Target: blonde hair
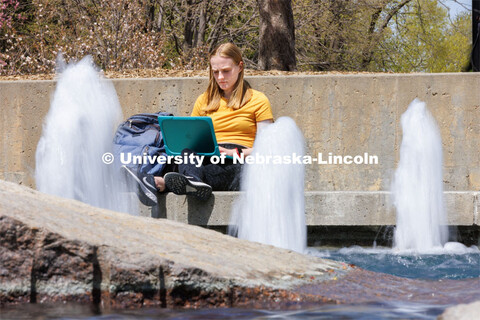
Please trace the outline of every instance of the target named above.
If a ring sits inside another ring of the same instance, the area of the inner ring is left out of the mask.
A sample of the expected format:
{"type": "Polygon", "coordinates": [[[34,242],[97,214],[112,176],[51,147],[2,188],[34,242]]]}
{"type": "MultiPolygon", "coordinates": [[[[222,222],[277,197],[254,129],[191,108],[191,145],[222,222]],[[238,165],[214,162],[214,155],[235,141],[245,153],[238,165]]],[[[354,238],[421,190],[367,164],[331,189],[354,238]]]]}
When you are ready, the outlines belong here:
{"type": "MultiPolygon", "coordinates": [[[[223,91],[217,83],[214,77],[212,67],[210,61],[212,57],[219,56],[232,59],[237,66],[243,61],[240,49],[234,43],[224,43],[215,48],[209,55],[209,84],[206,91],[206,107],[202,108],[201,113],[204,115],[209,112],[213,112],[218,110],[223,91]]],[[[239,74],[227,106],[236,110],[240,108],[250,100],[252,95],[249,89],[251,88],[247,81],[244,80],[244,68],[242,68],[239,74]]]]}

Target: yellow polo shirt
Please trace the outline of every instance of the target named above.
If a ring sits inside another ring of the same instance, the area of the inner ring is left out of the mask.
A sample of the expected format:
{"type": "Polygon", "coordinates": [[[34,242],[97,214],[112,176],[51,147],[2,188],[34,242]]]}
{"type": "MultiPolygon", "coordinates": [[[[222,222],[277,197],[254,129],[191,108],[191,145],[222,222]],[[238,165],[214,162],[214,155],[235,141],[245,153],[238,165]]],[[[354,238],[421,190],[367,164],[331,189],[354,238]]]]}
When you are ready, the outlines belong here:
{"type": "MultiPolygon", "coordinates": [[[[212,120],[216,137],[218,143],[229,142],[242,145],[248,147],[253,147],[254,142],[257,130],[256,122],[273,119],[273,116],[270,103],[267,97],[262,93],[253,89],[249,89],[252,93],[251,99],[243,106],[237,110],[227,107],[228,100],[222,97],[218,110],[207,114],[212,120]]],[[[206,93],[202,93],[196,100],[191,116],[200,116],[200,111],[203,106],[206,106],[206,93]]]]}

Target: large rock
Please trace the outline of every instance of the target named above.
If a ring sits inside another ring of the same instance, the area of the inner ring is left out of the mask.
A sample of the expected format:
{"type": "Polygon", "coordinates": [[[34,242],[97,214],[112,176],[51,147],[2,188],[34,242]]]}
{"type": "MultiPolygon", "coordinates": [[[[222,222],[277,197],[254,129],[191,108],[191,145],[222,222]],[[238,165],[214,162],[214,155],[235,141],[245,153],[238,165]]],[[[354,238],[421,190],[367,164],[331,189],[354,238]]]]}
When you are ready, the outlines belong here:
{"type": "Polygon", "coordinates": [[[295,293],[294,288],[317,283],[331,279],[338,280],[353,268],[344,264],[303,255],[290,251],[237,239],[210,230],[166,220],[138,217],[97,208],[72,200],[59,198],[8,182],[0,181],[0,303],[74,301],[93,302],[102,306],[126,307],[152,305],[167,306],[227,306],[252,305],[254,300],[263,307],[280,301],[325,301],[330,300],[318,295],[295,293]]]}

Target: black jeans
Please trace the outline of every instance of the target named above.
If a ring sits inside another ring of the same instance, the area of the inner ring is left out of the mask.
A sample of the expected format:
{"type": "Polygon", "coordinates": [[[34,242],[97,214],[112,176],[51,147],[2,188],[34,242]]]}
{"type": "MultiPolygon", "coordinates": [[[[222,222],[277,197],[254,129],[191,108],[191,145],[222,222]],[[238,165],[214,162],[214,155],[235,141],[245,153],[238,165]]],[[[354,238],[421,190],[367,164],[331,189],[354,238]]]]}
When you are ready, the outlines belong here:
{"type": "MultiPolygon", "coordinates": [[[[214,164],[210,163],[210,157],[206,157],[200,167],[197,167],[194,163],[178,164],[178,172],[186,176],[194,177],[192,179],[209,184],[212,188],[213,191],[240,191],[240,182],[242,169],[242,165],[239,163],[233,163],[233,159],[225,159],[224,163],[214,164]]],[[[245,148],[241,146],[233,144],[220,144],[220,146],[228,149],[241,148],[245,148]]],[[[185,155],[195,154],[192,150],[186,149],[181,152],[185,155]]]]}

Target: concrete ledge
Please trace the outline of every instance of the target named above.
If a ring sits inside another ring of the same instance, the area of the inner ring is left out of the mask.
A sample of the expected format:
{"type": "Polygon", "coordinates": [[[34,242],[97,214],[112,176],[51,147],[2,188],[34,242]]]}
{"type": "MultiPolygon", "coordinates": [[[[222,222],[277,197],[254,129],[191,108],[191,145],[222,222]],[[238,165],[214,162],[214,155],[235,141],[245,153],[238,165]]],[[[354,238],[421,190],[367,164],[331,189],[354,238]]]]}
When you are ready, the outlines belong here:
{"type": "MultiPolygon", "coordinates": [[[[305,209],[307,226],[371,226],[394,225],[396,221],[395,212],[390,197],[390,192],[375,191],[371,192],[340,191],[334,192],[306,191],[305,196],[305,209]]],[[[159,206],[153,208],[141,206],[140,214],[144,216],[167,219],[200,226],[225,226],[229,224],[232,208],[240,193],[236,192],[215,192],[208,202],[202,202],[190,197],[169,194],[159,197],[159,206]]],[[[479,226],[480,192],[455,192],[445,192],[445,198],[448,217],[448,224],[454,226],[479,226]]]]}

